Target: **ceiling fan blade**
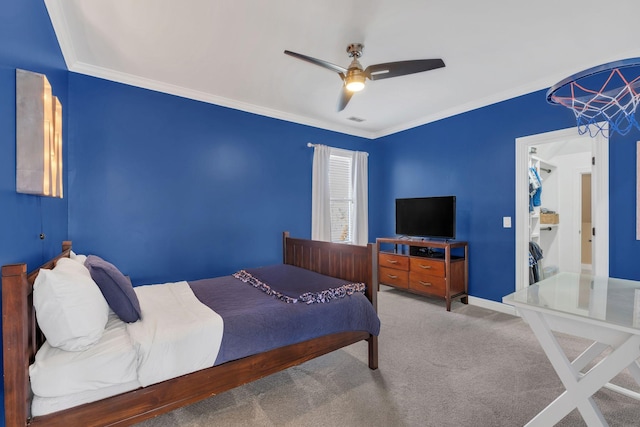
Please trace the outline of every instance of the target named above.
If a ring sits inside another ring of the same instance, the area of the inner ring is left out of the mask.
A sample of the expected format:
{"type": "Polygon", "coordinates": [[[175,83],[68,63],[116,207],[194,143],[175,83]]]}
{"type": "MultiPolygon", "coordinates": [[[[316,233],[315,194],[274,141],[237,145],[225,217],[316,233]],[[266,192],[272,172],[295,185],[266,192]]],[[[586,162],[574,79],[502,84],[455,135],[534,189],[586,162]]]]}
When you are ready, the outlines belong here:
{"type": "Polygon", "coordinates": [[[443,67],[445,66],[443,59],[426,59],[424,60],[413,60],[393,62],[371,65],[365,69],[365,74],[372,80],[377,80],[405,75],[427,71],[443,67]]]}
{"type": "Polygon", "coordinates": [[[286,50],[285,49],[284,53],[291,56],[311,63],[336,72],[339,73],[345,73],[348,71],[346,68],[333,64],[329,62],[311,57],[301,54],[286,50]]]}
{"type": "Polygon", "coordinates": [[[343,86],[340,97],[338,107],[338,111],[342,111],[346,106],[350,100],[353,94],[353,92],[346,89],[346,86],[343,85],[343,86]]]}

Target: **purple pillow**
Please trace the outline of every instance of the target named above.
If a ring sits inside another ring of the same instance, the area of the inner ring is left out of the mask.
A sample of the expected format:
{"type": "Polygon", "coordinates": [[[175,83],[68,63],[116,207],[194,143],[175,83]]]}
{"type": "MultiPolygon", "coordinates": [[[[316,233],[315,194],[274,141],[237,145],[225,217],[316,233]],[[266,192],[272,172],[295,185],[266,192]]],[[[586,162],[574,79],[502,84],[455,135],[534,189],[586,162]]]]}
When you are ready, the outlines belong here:
{"type": "Polygon", "coordinates": [[[98,286],[112,310],[125,322],[131,323],[141,319],[141,311],[138,299],[130,280],[126,277],[112,264],[95,255],[89,255],[85,261],[84,265],[88,268],[92,278],[98,286]]]}

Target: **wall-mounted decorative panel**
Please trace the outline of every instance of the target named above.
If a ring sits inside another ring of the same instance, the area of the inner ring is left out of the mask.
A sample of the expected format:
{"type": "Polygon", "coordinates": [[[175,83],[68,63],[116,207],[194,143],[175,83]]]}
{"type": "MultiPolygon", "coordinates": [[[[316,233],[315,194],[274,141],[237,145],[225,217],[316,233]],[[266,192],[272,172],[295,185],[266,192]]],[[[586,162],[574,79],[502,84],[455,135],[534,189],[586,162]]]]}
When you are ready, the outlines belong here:
{"type": "Polygon", "coordinates": [[[45,75],[28,71],[16,69],[16,191],[22,193],[63,198],[62,183],[62,107],[57,97],[53,96],[51,87],[45,75]]]}

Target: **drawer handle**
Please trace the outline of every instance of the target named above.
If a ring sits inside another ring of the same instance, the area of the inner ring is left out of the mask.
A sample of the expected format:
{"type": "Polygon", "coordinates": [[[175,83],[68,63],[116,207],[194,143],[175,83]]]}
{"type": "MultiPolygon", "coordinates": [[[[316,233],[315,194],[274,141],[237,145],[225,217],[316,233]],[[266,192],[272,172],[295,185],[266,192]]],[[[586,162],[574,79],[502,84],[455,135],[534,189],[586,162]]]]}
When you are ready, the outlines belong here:
{"type": "Polygon", "coordinates": [[[398,262],[397,260],[393,260],[387,259],[387,262],[393,264],[397,264],[398,262]]]}
{"type": "Polygon", "coordinates": [[[396,279],[399,277],[396,275],[387,274],[388,277],[392,279],[396,279]]]}
{"type": "Polygon", "coordinates": [[[433,267],[429,265],[424,265],[420,264],[420,266],[419,264],[420,268],[425,269],[429,269],[433,267]]]}
{"type": "Polygon", "coordinates": [[[432,283],[428,282],[419,281],[420,284],[424,286],[432,286],[432,283]]]}

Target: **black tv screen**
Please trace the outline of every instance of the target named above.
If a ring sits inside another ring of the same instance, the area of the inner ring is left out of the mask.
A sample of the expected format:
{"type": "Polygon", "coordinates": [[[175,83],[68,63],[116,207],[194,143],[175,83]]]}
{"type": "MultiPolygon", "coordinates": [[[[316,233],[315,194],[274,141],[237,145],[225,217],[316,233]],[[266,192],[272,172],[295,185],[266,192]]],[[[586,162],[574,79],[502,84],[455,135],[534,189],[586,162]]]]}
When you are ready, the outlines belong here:
{"type": "Polygon", "coordinates": [[[448,239],[455,239],[456,231],[456,196],[439,196],[437,197],[408,198],[396,199],[396,234],[406,236],[426,237],[448,239]]]}

